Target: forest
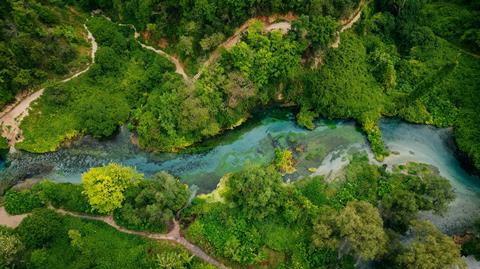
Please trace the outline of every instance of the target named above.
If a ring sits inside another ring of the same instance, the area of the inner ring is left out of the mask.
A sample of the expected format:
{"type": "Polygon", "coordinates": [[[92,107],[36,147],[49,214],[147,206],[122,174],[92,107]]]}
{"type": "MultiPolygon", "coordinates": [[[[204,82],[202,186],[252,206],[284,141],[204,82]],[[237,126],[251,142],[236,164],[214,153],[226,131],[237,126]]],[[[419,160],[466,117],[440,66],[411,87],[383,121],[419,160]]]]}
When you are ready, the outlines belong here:
{"type": "MultiPolygon", "coordinates": [[[[99,138],[110,138],[120,125],[127,124],[136,134],[140,147],[152,151],[178,151],[242,123],[256,110],[273,105],[296,106],[298,123],[306,128],[314,128],[314,120],[319,117],[334,119],[342,118],[355,119],[365,132],[378,159],[382,159],[390,153],[384,145],[379,125],[380,117],[399,117],[409,122],[430,124],[440,127],[454,127],[455,140],[462,154],[478,169],[480,165],[478,110],[478,49],[479,5],[465,1],[376,1],[372,2],[342,1],[273,2],[185,1],[175,2],[135,1],[78,1],[76,9],[101,10],[112,22],[100,16],[87,18],[87,25],[100,44],[96,62],[86,76],[70,82],[50,85],[21,126],[25,138],[16,148],[39,153],[57,150],[63,143],[86,134],[99,138]],[[175,74],[173,65],[166,58],[142,48],[136,41],[129,23],[140,31],[139,41],[162,49],[179,60],[189,77],[198,72],[195,78],[185,81],[175,74]],[[290,32],[267,31],[269,14],[294,14],[290,32]],[[361,21],[351,30],[340,34],[339,48],[332,48],[342,21],[348,20],[359,9],[363,9],[361,21]],[[234,33],[235,28],[252,17],[257,19],[252,21],[245,32],[240,33],[240,40],[229,49],[219,45],[234,33]],[[218,55],[218,60],[209,62],[211,55],[218,55]],[[122,27],[112,21],[123,22],[122,27]]],[[[14,23],[15,6],[12,2],[4,22],[14,23]]],[[[52,10],[75,3],[56,1],[52,10]]],[[[8,101],[18,89],[12,91],[8,101]]]]}
{"type": "MultiPolygon", "coordinates": [[[[15,98],[45,87],[43,95],[32,104],[27,116],[21,121],[22,139],[15,145],[16,149],[37,154],[55,151],[87,135],[100,141],[112,139],[124,125],[132,134],[131,141],[141,149],[151,152],[181,152],[244,123],[256,112],[274,107],[287,107],[295,111],[296,124],[304,129],[315,130],[319,119],[353,119],[363,132],[377,161],[394,154],[385,146],[380,128],[381,118],[398,118],[408,122],[452,129],[459,156],[478,174],[480,167],[480,2],[471,0],[309,0],[305,1],[165,0],[5,0],[0,3],[0,108],[15,102],[15,98]],[[94,59],[90,58],[91,47],[86,32],[91,32],[98,46],[94,59]],[[61,80],[86,66],[90,67],[85,74],[66,82],[61,80]]],[[[0,268],[215,268],[213,263],[235,268],[353,268],[369,266],[373,268],[467,268],[463,256],[480,257],[480,220],[472,228],[470,237],[459,243],[419,215],[424,212],[442,216],[455,198],[455,188],[438,170],[426,164],[408,163],[388,168],[370,163],[366,153],[355,153],[342,173],[331,180],[321,176],[306,177],[294,182],[284,181],[284,175],[295,171],[295,160],[291,150],[276,148],[272,164],[261,166],[254,163],[241,171],[225,174],[213,192],[198,194],[176,177],[162,171],[147,177],[134,168],[114,163],[90,169],[81,175],[81,184],[61,183],[46,179],[34,183],[5,188],[0,204],[11,216],[22,216],[22,222],[15,228],[0,227],[0,268]],[[178,237],[167,237],[178,228],[178,237]]],[[[0,156],[5,155],[11,141],[0,138],[0,156]]]]}
{"type": "Polygon", "coordinates": [[[82,22],[86,16],[72,7],[67,7],[63,5],[53,5],[47,1],[1,1],[0,6],[0,99],[0,108],[15,100],[15,95],[24,90],[35,88],[53,79],[61,77],[83,66],[88,63],[88,45],[84,36],[82,22]]]}
{"type": "Polygon", "coordinates": [[[148,180],[134,169],[113,163],[102,167],[92,168],[82,175],[82,184],[60,183],[44,180],[29,187],[10,189],[5,196],[5,209],[11,214],[29,214],[16,229],[0,229],[0,261],[2,265],[18,268],[90,268],[94,267],[151,268],[211,268],[179,247],[164,241],[157,242],[137,236],[118,233],[110,224],[88,219],[84,216],[112,216],[116,224],[129,230],[165,233],[172,227],[172,219],[179,218],[186,238],[223,263],[234,268],[351,268],[368,262],[379,268],[466,268],[460,253],[480,255],[475,241],[467,241],[461,250],[449,236],[445,235],[429,222],[417,218],[418,211],[430,211],[441,215],[455,196],[452,186],[431,167],[423,164],[411,163],[395,167],[390,173],[383,167],[369,164],[366,154],[354,154],[344,176],[328,183],[323,177],[309,177],[293,183],[283,183],[278,166],[252,166],[242,171],[224,176],[214,192],[198,196],[187,206],[191,192],[188,187],[169,174],[159,173],[148,180]],[[408,243],[401,243],[405,236],[409,238],[408,243]],[[173,258],[176,265],[170,266],[173,258]]]}

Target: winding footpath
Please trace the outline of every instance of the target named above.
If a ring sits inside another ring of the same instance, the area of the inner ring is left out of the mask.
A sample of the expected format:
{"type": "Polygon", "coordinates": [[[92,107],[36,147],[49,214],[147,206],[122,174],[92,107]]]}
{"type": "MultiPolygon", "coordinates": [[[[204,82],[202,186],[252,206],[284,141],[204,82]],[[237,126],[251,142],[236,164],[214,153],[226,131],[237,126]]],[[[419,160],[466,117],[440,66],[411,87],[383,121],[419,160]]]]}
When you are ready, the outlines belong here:
{"type": "MultiPolygon", "coordinates": [[[[188,84],[192,84],[190,79],[186,73],[184,68],[179,59],[175,56],[171,55],[160,49],[157,49],[151,46],[145,44],[138,40],[139,36],[140,38],[140,34],[137,30],[136,27],[132,24],[125,24],[119,23],[116,25],[129,27],[134,30],[134,37],[136,41],[140,44],[142,48],[153,51],[154,52],[166,58],[175,65],[175,72],[183,77],[184,81],[188,84]]],[[[101,15],[105,18],[110,21],[112,21],[111,18],[104,15],[101,15]]]]}
{"type": "MultiPolygon", "coordinates": [[[[193,81],[198,80],[202,74],[209,66],[217,61],[221,53],[221,49],[229,49],[241,41],[241,34],[248,30],[252,23],[259,20],[264,22],[265,26],[264,28],[265,32],[270,32],[276,30],[280,31],[285,34],[291,29],[291,22],[299,18],[295,15],[291,14],[285,15],[275,15],[267,17],[256,17],[247,21],[238,28],[232,36],[219,46],[217,48],[210,56],[200,69],[197,74],[193,77],[193,81]],[[271,22],[280,20],[280,22],[272,23],[271,22]]],[[[340,44],[340,33],[341,33],[349,29],[361,18],[362,10],[364,6],[364,1],[361,1],[360,5],[351,17],[341,22],[342,27],[335,34],[336,38],[330,47],[334,48],[338,48],[340,44]]]]}
{"type": "Polygon", "coordinates": [[[236,30],[234,34],[221,44],[213,51],[208,59],[207,59],[199,70],[197,74],[194,75],[193,80],[194,81],[198,80],[206,69],[218,60],[221,54],[221,49],[230,49],[234,46],[240,42],[242,34],[247,31],[252,24],[257,21],[263,21],[265,24],[264,29],[267,33],[275,30],[279,30],[283,33],[287,33],[291,28],[291,21],[292,21],[298,18],[296,15],[290,14],[286,15],[274,15],[267,17],[258,17],[252,18],[248,20],[244,23],[236,30]],[[282,22],[275,23],[271,23],[272,21],[276,21],[278,20],[282,20],[282,22]]]}
{"type": "MultiPolygon", "coordinates": [[[[276,30],[286,33],[291,29],[291,22],[298,17],[290,13],[285,15],[274,15],[267,17],[256,17],[248,20],[239,27],[231,37],[217,47],[210,55],[196,74],[190,79],[183,66],[178,58],[169,54],[164,51],[142,43],[137,39],[141,36],[133,24],[118,24],[121,26],[126,26],[131,27],[134,31],[135,40],[144,48],[152,51],[166,58],[175,65],[175,72],[180,75],[188,85],[192,85],[195,81],[199,79],[205,70],[219,59],[222,49],[230,49],[240,42],[242,33],[246,32],[251,25],[256,21],[261,21],[265,22],[264,31],[269,32],[276,30]]],[[[1,135],[7,139],[12,150],[15,144],[23,140],[20,124],[24,117],[28,115],[28,111],[31,104],[43,94],[45,87],[39,90],[29,94],[23,93],[17,96],[16,102],[6,107],[0,113],[0,119],[1,135]]],[[[340,33],[352,27],[354,23],[361,19],[362,3],[352,17],[342,23],[342,27],[336,34],[336,41],[330,46],[333,48],[338,48],[340,41],[340,33]]],[[[83,70],[59,82],[64,83],[83,74],[88,71],[91,66],[95,61],[95,56],[98,46],[93,35],[88,29],[86,25],[84,26],[88,34],[88,40],[90,40],[92,48],[91,53],[91,63],[83,70]]],[[[103,16],[107,19],[111,21],[109,17],[103,16]]]]}
{"type": "MultiPolygon", "coordinates": [[[[67,215],[83,219],[104,222],[118,231],[123,233],[135,235],[154,240],[167,240],[176,242],[184,247],[194,255],[208,263],[218,268],[225,269],[229,268],[207,254],[199,247],[191,243],[182,236],[180,226],[176,220],[173,221],[174,226],[168,233],[164,234],[129,230],[118,225],[114,220],[112,216],[95,216],[76,213],[61,209],[57,209],[50,206],[49,208],[63,215],[67,215]]],[[[4,207],[0,207],[0,224],[12,228],[18,227],[24,218],[30,214],[14,215],[10,215],[6,212],[4,207]]]]}
{"type": "Polygon", "coordinates": [[[365,3],[361,2],[358,8],[351,18],[348,19],[344,21],[342,21],[342,26],[339,31],[337,31],[336,35],[335,33],[336,39],[331,45],[332,48],[338,48],[340,44],[340,34],[345,31],[351,28],[361,17],[362,11],[364,4],[365,3]]]}
{"type": "MultiPolygon", "coordinates": [[[[16,143],[23,140],[20,124],[24,117],[28,115],[28,111],[32,102],[38,99],[44,93],[45,87],[28,95],[23,94],[17,95],[16,102],[6,107],[0,114],[0,124],[2,131],[1,135],[7,139],[11,148],[12,149],[16,143]]],[[[91,62],[85,69],[75,73],[69,77],[60,81],[61,83],[65,83],[87,72],[95,61],[95,55],[98,47],[94,37],[85,24],[84,26],[88,34],[87,38],[91,43],[91,62]]]]}

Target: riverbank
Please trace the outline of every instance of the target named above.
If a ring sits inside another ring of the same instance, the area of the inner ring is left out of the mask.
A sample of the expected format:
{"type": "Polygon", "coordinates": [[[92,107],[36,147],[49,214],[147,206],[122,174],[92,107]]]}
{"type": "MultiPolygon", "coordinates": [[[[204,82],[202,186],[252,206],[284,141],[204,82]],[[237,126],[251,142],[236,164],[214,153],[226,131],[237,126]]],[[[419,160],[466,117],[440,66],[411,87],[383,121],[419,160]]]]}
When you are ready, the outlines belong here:
{"type": "Polygon", "coordinates": [[[331,180],[341,175],[343,167],[348,164],[349,156],[355,152],[366,151],[370,153],[372,163],[387,165],[388,170],[394,165],[410,162],[418,162],[430,164],[438,168],[441,175],[450,180],[457,193],[457,200],[450,205],[450,209],[444,217],[425,216],[433,221],[444,230],[448,230],[452,233],[468,225],[478,214],[478,199],[480,179],[467,173],[461,166],[448,142],[451,138],[451,130],[435,128],[427,125],[410,124],[394,119],[384,119],[380,124],[386,144],[393,153],[382,162],[374,160],[364,134],[359,130],[353,121],[337,121],[327,126],[324,121],[318,121],[316,129],[309,131],[297,126],[292,113],[283,109],[283,113],[274,111],[250,120],[242,127],[228,132],[223,136],[209,142],[203,149],[198,152],[154,154],[143,151],[131,143],[130,134],[127,128],[122,128],[119,134],[111,140],[100,141],[87,137],[75,142],[69,147],[55,152],[37,155],[21,152],[11,155],[12,165],[0,175],[16,170],[40,177],[46,177],[61,182],[79,182],[82,173],[91,167],[104,165],[110,162],[116,162],[135,167],[141,172],[148,176],[163,170],[179,177],[185,183],[198,185],[201,193],[208,193],[216,187],[220,178],[225,174],[241,170],[251,164],[262,165],[271,163],[276,147],[289,148],[293,151],[297,162],[297,172],[285,176],[285,180],[292,180],[311,175],[324,175],[331,180]],[[311,168],[315,168],[315,173],[310,172],[311,168]]]}

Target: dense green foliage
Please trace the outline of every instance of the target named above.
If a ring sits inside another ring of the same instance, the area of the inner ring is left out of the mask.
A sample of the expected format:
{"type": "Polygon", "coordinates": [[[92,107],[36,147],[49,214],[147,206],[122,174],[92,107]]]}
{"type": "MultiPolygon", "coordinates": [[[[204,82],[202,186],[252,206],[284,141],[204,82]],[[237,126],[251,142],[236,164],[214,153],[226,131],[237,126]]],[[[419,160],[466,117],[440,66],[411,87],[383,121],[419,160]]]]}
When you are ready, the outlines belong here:
{"type": "Polygon", "coordinates": [[[62,218],[58,214],[51,210],[47,209],[35,209],[30,215],[25,218],[17,229],[18,233],[28,248],[40,248],[44,247],[49,246],[52,242],[58,235],[62,229],[62,218]]]}
{"type": "Polygon", "coordinates": [[[117,209],[114,213],[115,221],[122,226],[130,229],[139,230],[146,230],[160,232],[167,232],[168,225],[178,211],[184,207],[190,195],[190,191],[187,185],[181,183],[171,175],[162,172],[157,174],[152,178],[147,181],[143,181],[137,186],[132,187],[126,190],[125,195],[125,200],[121,208],[117,209]]]}
{"type": "Polygon", "coordinates": [[[143,178],[143,174],[138,173],[132,168],[128,167],[124,167],[118,164],[112,163],[102,167],[92,168],[82,175],[83,192],[87,197],[92,208],[103,214],[111,213],[116,209],[121,207],[123,202],[125,199],[125,192],[127,188],[137,186],[143,178]]]}
{"type": "Polygon", "coordinates": [[[43,207],[44,203],[37,194],[37,193],[30,190],[17,191],[11,190],[5,194],[5,207],[6,211],[10,214],[15,215],[26,213],[32,211],[33,209],[43,207]]]}
{"type": "Polygon", "coordinates": [[[51,205],[56,208],[63,208],[67,210],[75,212],[92,213],[96,212],[91,206],[88,201],[88,198],[82,193],[84,190],[82,185],[80,185],[69,183],[55,183],[48,180],[44,180],[34,185],[31,189],[21,191],[11,190],[7,191],[5,198],[5,202],[4,206],[8,213],[13,215],[31,212],[34,208],[39,208],[51,205]]]}
{"type": "Polygon", "coordinates": [[[462,244],[462,255],[467,256],[472,255],[476,258],[474,259],[480,260],[480,219],[478,219],[474,225],[473,236],[467,240],[462,244]]]}
{"type": "Polygon", "coordinates": [[[349,16],[358,4],[359,0],[349,0],[335,1],[331,0],[279,1],[264,0],[260,1],[233,1],[211,0],[194,1],[190,0],[180,1],[143,1],[139,0],[119,1],[83,0],[79,4],[89,10],[99,8],[103,10],[115,19],[127,23],[134,23],[139,30],[145,30],[144,41],[156,45],[164,41],[167,50],[179,56],[187,66],[187,71],[196,68],[213,46],[232,34],[237,27],[252,17],[272,14],[292,12],[312,16],[323,16],[327,15],[337,18],[341,18],[349,16]]]}
{"type": "Polygon", "coordinates": [[[38,194],[46,204],[49,204],[56,208],[62,208],[70,211],[77,212],[83,212],[90,213],[95,212],[89,203],[87,196],[83,192],[83,187],[84,186],[70,183],[55,183],[48,180],[44,180],[32,187],[32,191],[38,192],[38,194]]]}
{"type": "Polygon", "coordinates": [[[294,159],[292,151],[288,149],[277,149],[276,148],[275,153],[274,163],[277,169],[282,173],[288,174],[291,173],[295,172],[295,159],[294,159]]]}
{"type": "Polygon", "coordinates": [[[116,164],[111,164],[103,167],[93,168],[84,174],[84,184],[58,183],[46,180],[37,183],[30,189],[20,191],[10,190],[6,193],[4,206],[8,213],[13,215],[33,212],[34,209],[48,206],[73,212],[88,214],[113,214],[116,222],[121,226],[134,230],[143,230],[155,232],[168,232],[169,225],[179,211],[186,206],[191,193],[187,185],[183,184],[176,178],[164,172],[160,172],[147,180],[143,180],[143,175],[136,173],[132,168],[120,166],[116,164]]]}
{"type": "Polygon", "coordinates": [[[413,269],[414,268],[424,269],[431,268],[466,268],[466,264],[461,258],[459,249],[456,246],[454,241],[446,235],[442,234],[435,226],[428,222],[415,221],[412,225],[412,229],[415,236],[414,240],[408,243],[404,250],[402,252],[397,258],[397,262],[401,268],[413,269]]]}
{"type": "Polygon", "coordinates": [[[16,264],[19,260],[24,248],[24,246],[18,235],[14,234],[12,230],[2,226],[0,226],[0,267],[3,268],[10,268],[8,267],[14,268],[16,264]]]}
{"type": "Polygon", "coordinates": [[[89,44],[84,40],[86,35],[81,23],[82,17],[77,11],[64,7],[60,1],[4,0],[0,5],[0,108],[13,101],[16,94],[20,91],[25,90],[42,83],[49,79],[63,76],[74,70],[88,63],[88,52],[86,48],[89,44]]]}
{"type": "MultiPolygon", "coordinates": [[[[440,213],[453,198],[453,191],[448,181],[425,165],[409,164],[407,168],[398,168],[396,172],[389,173],[382,168],[368,163],[368,158],[363,155],[355,155],[346,171],[345,178],[336,183],[327,183],[318,177],[302,180],[293,184],[282,184],[279,173],[272,167],[253,167],[226,177],[214,194],[195,199],[192,207],[181,214],[188,226],[187,237],[215,255],[230,260],[236,264],[273,267],[282,266],[289,268],[336,268],[340,263],[343,268],[351,268],[356,260],[375,260],[381,264],[390,264],[401,253],[398,249],[392,252],[389,246],[398,244],[397,237],[388,235],[397,233],[403,234],[419,210],[432,210],[440,213]],[[401,204],[405,198],[396,192],[409,194],[416,207],[403,209],[399,206],[398,213],[408,212],[399,217],[390,215],[393,210],[391,204],[401,204]],[[388,196],[390,204],[383,203],[388,196]]],[[[458,248],[453,247],[452,262],[460,265],[458,248]]],[[[450,238],[444,244],[454,244],[450,238]]]]}
{"type": "Polygon", "coordinates": [[[460,149],[470,157],[477,168],[480,167],[478,129],[478,113],[479,83],[478,71],[480,67],[479,57],[447,41],[454,41],[449,37],[451,29],[457,31],[456,35],[478,27],[478,19],[475,15],[471,17],[463,17],[465,13],[478,13],[479,6],[466,1],[405,1],[401,4],[393,1],[379,4],[369,8],[357,30],[364,43],[370,58],[370,71],[374,74],[377,81],[384,85],[384,91],[387,102],[383,114],[390,116],[398,116],[412,122],[433,124],[442,127],[453,126],[455,130],[455,137],[460,149]],[[451,16],[442,16],[447,12],[451,16]],[[457,23],[461,16],[462,23],[457,23]]]}
{"type": "Polygon", "coordinates": [[[477,53],[480,52],[480,18],[479,3],[475,1],[433,1],[430,3],[422,10],[421,15],[424,18],[428,18],[423,22],[437,35],[444,38],[449,41],[460,46],[477,53]]]}
{"type": "Polygon", "coordinates": [[[168,242],[154,242],[132,235],[121,233],[103,223],[92,221],[85,221],[77,218],[62,216],[49,209],[40,209],[32,212],[15,231],[5,231],[0,227],[1,256],[0,262],[7,261],[16,268],[106,268],[211,268],[198,259],[191,256],[186,250],[168,242]],[[179,267],[168,267],[173,258],[179,267]],[[9,242],[9,248],[3,244],[9,242]]]}
{"type": "MultiPolygon", "coordinates": [[[[137,268],[213,268],[171,242],[153,242],[119,232],[103,223],[79,220],[78,218],[62,216],[52,210],[44,208],[32,209],[50,204],[57,208],[84,213],[96,213],[84,192],[83,186],[69,183],[56,183],[45,180],[35,184],[32,188],[21,192],[10,190],[6,196],[5,207],[18,210],[14,213],[30,213],[14,231],[8,230],[0,226],[0,266],[20,268],[137,268]],[[38,205],[32,206],[30,200],[37,201],[38,205]],[[25,202],[24,206],[19,199],[25,202]]],[[[190,194],[188,187],[166,173],[159,173],[148,181],[142,181],[137,185],[125,189],[125,200],[115,214],[115,220],[126,228],[162,232],[166,232],[167,226],[176,213],[185,206],[190,194]]],[[[108,175],[114,178],[118,170],[106,165],[108,175]]],[[[129,173],[123,168],[124,175],[129,173]]]]}
{"type": "MultiPolygon", "coordinates": [[[[298,106],[297,122],[311,130],[317,117],[355,119],[364,131],[377,158],[381,159],[389,154],[383,143],[379,123],[382,116],[396,116],[411,122],[432,124],[441,127],[453,126],[458,147],[480,168],[480,78],[478,74],[480,67],[480,6],[474,1],[364,1],[362,18],[352,30],[339,34],[339,19],[349,18],[360,2],[355,0],[263,1],[153,1],[130,0],[126,1],[81,0],[74,3],[87,11],[100,8],[115,21],[133,23],[142,32],[140,39],[179,57],[189,73],[197,71],[210,52],[215,51],[220,57],[195,81],[183,81],[166,58],[142,48],[135,40],[129,27],[119,26],[100,16],[91,17],[87,23],[99,45],[95,63],[87,73],[67,83],[49,85],[21,126],[25,139],[16,147],[34,152],[54,151],[64,142],[82,135],[103,139],[113,136],[120,126],[129,121],[141,147],[153,151],[177,151],[243,122],[254,109],[274,103],[298,106]],[[291,32],[268,31],[262,22],[271,20],[260,15],[294,12],[291,32]],[[259,15],[239,38],[239,42],[230,49],[216,49],[242,22],[259,15]],[[338,49],[331,47],[338,34],[342,38],[338,49]]],[[[293,184],[284,184],[278,170],[291,173],[294,160],[289,150],[277,150],[275,166],[254,167],[226,176],[219,189],[213,194],[195,199],[192,206],[183,210],[190,194],[189,188],[167,174],[157,174],[150,182],[131,169],[112,165],[94,169],[84,174],[84,185],[41,183],[26,191],[8,191],[4,206],[12,215],[34,211],[14,232],[0,229],[0,265],[14,265],[18,268],[130,268],[177,267],[194,268],[201,265],[183,250],[154,244],[133,236],[120,234],[102,224],[61,216],[50,210],[37,208],[48,204],[74,211],[93,213],[112,213],[120,225],[136,230],[165,231],[172,218],[180,212],[189,238],[210,253],[237,266],[280,268],[353,268],[355,264],[373,261],[375,265],[394,268],[464,267],[457,245],[430,224],[416,221],[418,211],[431,211],[440,215],[454,198],[452,186],[430,167],[416,163],[397,167],[392,172],[368,163],[366,156],[354,155],[342,178],[329,184],[320,177],[305,179],[293,184]],[[411,231],[412,239],[401,243],[399,237],[411,231]]],[[[74,1],[8,1],[0,3],[0,108],[20,90],[66,74],[71,69],[87,62],[83,30],[79,22],[83,15],[70,6],[74,1]]],[[[478,255],[477,236],[463,246],[463,253],[478,255]]],[[[0,148],[6,148],[5,140],[0,140],[0,148]]]]}
{"type": "Polygon", "coordinates": [[[478,5],[459,1],[384,1],[364,3],[362,18],[355,28],[342,34],[339,49],[331,48],[339,27],[335,20],[350,16],[357,6],[357,1],[333,1],[277,2],[267,1],[235,4],[222,1],[205,1],[201,4],[189,1],[167,3],[151,1],[145,3],[134,0],[115,4],[92,0],[79,2],[84,9],[99,8],[118,20],[135,24],[139,30],[144,30],[142,38],[153,45],[166,44],[168,52],[179,55],[189,70],[194,70],[224,37],[231,35],[234,28],[251,16],[281,12],[294,11],[298,17],[287,35],[278,31],[268,32],[260,21],[251,23],[247,31],[240,36],[240,42],[228,50],[215,50],[221,54],[218,60],[208,67],[193,85],[183,82],[178,75],[171,74],[174,69],[167,59],[140,48],[133,38],[129,28],[116,26],[103,18],[95,17],[89,20],[88,25],[99,42],[98,61],[82,79],[49,88],[22,126],[26,139],[17,147],[31,151],[43,152],[57,149],[62,142],[80,135],[89,134],[99,138],[112,136],[120,125],[132,118],[139,140],[140,146],[153,151],[176,151],[239,124],[257,107],[276,102],[299,106],[298,123],[308,128],[314,128],[313,120],[320,116],[330,118],[354,118],[365,131],[378,160],[389,154],[384,147],[378,123],[382,116],[397,116],[412,122],[433,124],[441,127],[454,126],[457,145],[480,168],[478,105],[478,73],[480,62],[475,54],[478,50],[478,5]],[[172,17],[170,11],[180,15],[172,17]]]}
{"type": "Polygon", "coordinates": [[[87,25],[97,40],[99,47],[96,57],[95,63],[86,74],[82,75],[80,79],[76,79],[68,82],[47,87],[44,94],[34,106],[34,111],[23,121],[21,126],[25,139],[22,143],[17,144],[17,148],[23,149],[34,152],[44,152],[56,150],[65,140],[72,139],[79,135],[89,134],[98,138],[108,137],[115,133],[119,126],[128,120],[131,110],[141,106],[145,100],[146,94],[152,90],[154,86],[160,85],[167,72],[173,71],[173,65],[166,59],[151,52],[144,50],[134,41],[131,31],[126,27],[117,26],[103,18],[95,17],[88,20],[87,25]]]}

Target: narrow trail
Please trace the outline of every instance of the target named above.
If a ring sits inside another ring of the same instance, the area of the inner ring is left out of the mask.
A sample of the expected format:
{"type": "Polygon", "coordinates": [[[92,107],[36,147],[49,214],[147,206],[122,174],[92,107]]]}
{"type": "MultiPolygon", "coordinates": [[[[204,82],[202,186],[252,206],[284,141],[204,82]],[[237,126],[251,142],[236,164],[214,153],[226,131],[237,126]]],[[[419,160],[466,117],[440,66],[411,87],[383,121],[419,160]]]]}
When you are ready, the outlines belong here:
{"type": "Polygon", "coordinates": [[[336,35],[336,39],[331,45],[332,48],[338,48],[340,44],[340,33],[341,33],[349,29],[361,18],[362,10],[364,5],[362,1],[360,4],[360,5],[352,17],[342,22],[342,26],[340,30],[334,35],[336,35]]]}
{"type": "MultiPolygon", "coordinates": [[[[184,81],[188,84],[190,85],[191,81],[187,74],[186,74],[185,70],[183,66],[177,57],[171,55],[160,49],[157,49],[151,46],[145,44],[138,40],[139,36],[140,38],[140,34],[137,30],[136,27],[132,24],[126,24],[118,23],[119,26],[124,26],[132,28],[134,31],[134,37],[136,41],[140,44],[142,48],[153,51],[154,52],[165,57],[171,62],[175,65],[175,72],[183,77],[184,81]]],[[[105,18],[110,21],[113,21],[108,16],[102,15],[105,18]]]]}
{"type": "MultiPolygon", "coordinates": [[[[137,39],[140,35],[134,25],[130,24],[119,24],[117,25],[131,27],[134,31],[134,36],[137,41],[142,47],[165,57],[175,65],[176,73],[180,74],[188,85],[190,85],[200,78],[203,72],[219,58],[221,49],[229,49],[240,42],[241,36],[251,25],[255,21],[259,20],[264,22],[265,26],[264,30],[267,32],[279,30],[286,34],[291,28],[291,22],[298,17],[290,13],[285,15],[274,15],[266,17],[256,17],[248,20],[239,27],[233,35],[215,49],[204,63],[198,72],[190,79],[183,66],[177,57],[171,55],[160,49],[155,48],[142,43],[137,39]],[[282,20],[281,22],[274,23],[272,22],[282,20]]],[[[29,94],[23,93],[17,96],[16,102],[4,108],[0,113],[0,119],[1,135],[7,139],[12,150],[15,144],[23,140],[20,124],[24,117],[28,115],[28,110],[32,102],[38,99],[44,93],[45,87],[39,90],[29,94]]],[[[352,17],[343,22],[341,29],[337,32],[335,42],[330,46],[333,48],[338,48],[340,43],[340,33],[352,27],[354,23],[360,19],[363,6],[362,2],[357,10],[352,17]]],[[[84,26],[88,34],[88,40],[90,40],[92,45],[91,55],[92,61],[86,68],[61,81],[63,83],[79,76],[88,71],[91,66],[95,61],[95,56],[98,46],[92,34],[88,29],[86,25],[84,26]]],[[[107,19],[111,21],[109,17],[103,16],[107,19]]]]}
{"type": "Polygon", "coordinates": [[[162,50],[154,48],[154,47],[146,45],[138,41],[141,46],[146,49],[150,50],[167,58],[170,62],[174,63],[176,69],[175,73],[180,74],[187,83],[190,83],[190,79],[186,73],[183,66],[177,58],[168,54],[162,50]]]}
{"type": "MultiPolygon", "coordinates": [[[[174,218],[173,223],[173,228],[168,233],[164,234],[129,230],[120,226],[114,221],[113,216],[94,216],[76,213],[61,209],[57,209],[49,206],[49,208],[63,215],[67,215],[83,219],[99,221],[104,222],[118,231],[128,234],[136,235],[155,240],[167,240],[176,242],[184,247],[193,254],[208,263],[218,268],[225,269],[229,268],[204,252],[201,248],[191,243],[182,236],[179,223],[174,218]]],[[[0,225],[4,225],[11,228],[16,228],[28,214],[16,215],[10,215],[6,212],[4,207],[0,207],[0,225]]]]}
{"type": "MultiPolygon", "coordinates": [[[[228,49],[232,48],[235,45],[240,42],[241,34],[248,30],[248,29],[255,20],[261,20],[266,24],[264,29],[267,33],[275,30],[279,30],[284,34],[288,32],[291,28],[291,22],[297,18],[297,16],[292,14],[288,14],[284,16],[280,15],[276,15],[268,17],[257,17],[250,19],[240,26],[230,38],[220,45],[218,47],[210,56],[208,59],[202,66],[198,72],[193,78],[193,82],[194,81],[198,80],[204,71],[212,64],[217,61],[220,56],[220,52],[221,48],[228,49]],[[272,21],[276,21],[278,20],[282,20],[281,22],[271,23],[272,21]]],[[[353,15],[353,16],[341,22],[342,28],[335,34],[336,38],[335,40],[331,45],[332,48],[338,48],[340,44],[340,33],[349,29],[361,18],[362,10],[364,6],[364,2],[362,1],[357,9],[353,15]]]]}
{"type": "Polygon", "coordinates": [[[247,31],[250,26],[256,21],[262,21],[266,24],[264,29],[267,33],[275,30],[279,30],[284,33],[288,32],[291,28],[291,21],[297,19],[297,16],[290,13],[286,15],[274,15],[267,17],[258,17],[252,18],[248,20],[239,27],[234,33],[234,34],[221,44],[213,51],[208,59],[207,59],[199,70],[197,74],[194,75],[193,80],[194,81],[198,80],[205,70],[211,65],[217,61],[221,53],[221,49],[229,49],[241,41],[241,34],[247,31]],[[282,22],[272,23],[272,21],[283,20],[282,22]]]}
{"type": "MultiPolygon", "coordinates": [[[[11,148],[13,148],[16,143],[23,140],[20,124],[24,117],[28,115],[28,111],[32,102],[38,99],[44,92],[45,88],[43,88],[27,95],[23,93],[16,97],[16,102],[4,108],[0,114],[0,124],[2,131],[1,135],[7,139],[11,148]]],[[[83,74],[89,70],[91,66],[95,61],[95,55],[98,47],[94,37],[85,24],[83,25],[88,34],[87,39],[91,41],[91,63],[84,69],[75,73],[69,77],[62,80],[59,82],[64,83],[83,74]]]]}
{"type": "MultiPolygon", "coordinates": [[[[124,26],[132,28],[134,31],[134,38],[141,46],[141,47],[152,51],[167,58],[171,62],[176,66],[176,73],[181,75],[186,83],[190,85],[200,77],[206,67],[207,68],[219,58],[220,54],[220,48],[230,49],[240,41],[241,34],[247,30],[255,20],[261,20],[266,21],[265,31],[268,32],[276,30],[280,30],[284,33],[288,32],[291,28],[291,21],[298,18],[290,13],[285,16],[275,15],[268,17],[257,17],[250,19],[240,26],[233,35],[215,49],[207,60],[202,66],[199,72],[191,78],[187,74],[180,60],[175,56],[169,54],[164,51],[145,44],[138,40],[140,34],[133,24],[126,24],[118,23],[119,26],[124,26]],[[269,23],[269,21],[277,20],[282,19],[287,21],[275,23],[269,23]]],[[[103,15],[107,20],[112,21],[109,17],[103,15]]]]}
{"type": "Polygon", "coordinates": [[[8,214],[3,206],[1,206],[0,209],[0,225],[2,225],[10,228],[14,228],[18,227],[25,217],[29,215],[28,214],[14,215],[10,215],[8,214]]]}

